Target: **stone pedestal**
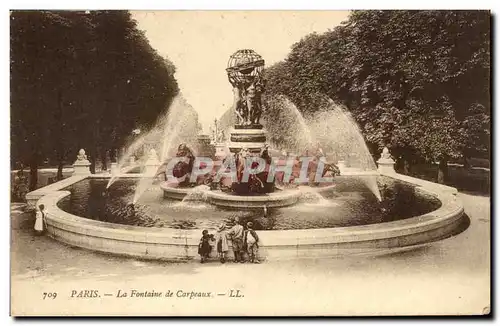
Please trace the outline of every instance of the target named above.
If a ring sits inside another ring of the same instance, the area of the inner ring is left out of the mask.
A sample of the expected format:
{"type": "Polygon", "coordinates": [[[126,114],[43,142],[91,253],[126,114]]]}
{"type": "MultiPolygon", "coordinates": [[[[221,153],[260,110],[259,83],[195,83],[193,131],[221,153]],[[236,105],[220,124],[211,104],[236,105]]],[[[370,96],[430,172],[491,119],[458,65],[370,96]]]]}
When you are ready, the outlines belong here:
{"type": "Polygon", "coordinates": [[[385,147],[381,155],[381,158],[377,161],[379,173],[384,174],[395,174],[396,172],[394,168],[395,162],[392,158],[387,147],[385,147]]]}
{"type": "MultiPolygon", "coordinates": [[[[253,157],[260,156],[262,151],[266,146],[266,132],[260,124],[255,124],[250,126],[242,125],[237,125],[231,130],[230,137],[230,141],[228,146],[231,153],[238,153],[243,150],[242,157],[253,157]]],[[[274,191],[274,180],[271,182],[267,182],[267,171],[263,171],[258,174],[256,179],[251,179],[247,182],[242,181],[233,183],[231,187],[234,192],[240,195],[249,195],[259,193],[270,193],[274,191]]]]}
{"type": "Polygon", "coordinates": [[[252,125],[250,126],[236,126],[231,130],[230,135],[230,139],[229,148],[232,153],[235,153],[244,148],[248,149],[249,152],[254,153],[260,153],[264,147],[266,143],[266,132],[261,125],[252,125]]]}
{"type": "Polygon", "coordinates": [[[216,150],[215,145],[211,144],[211,140],[209,135],[198,135],[197,139],[196,152],[196,156],[201,157],[214,158],[216,154],[216,150]]]}
{"type": "Polygon", "coordinates": [[[84,150],[82,148],[77,156],[77,160],[76,160],[73,165],[74,171],[73,175],[89,175],[91,174],[90,169],[91,162],[88,160],[84,150]]]}
{"type": "Polygon", "coordinates": [[[118,164],[119,163],[114,162],[112,163],[111,164],[110,171],[112,175],[115,175],[119,173],[118,164]]]}
{"type": "Polygon", "coordinates": [[[74,175],[89,175],[91,174],[90,169],[90,165],[91,165],[90,161],[86,160],[84,161],[75,161],[75,163],[73,165],[74,171],[74,175]]]}
{"type": "Polygon", "coordinates": [[[145,163],[144,173],[146,176],[153,177],[155,176],[157,171],[161,164],[159,160],[156,152],[155,149],[150,149],[149,155],[147,160],[145,163]]]}
{"type": "Polygon", "coordinates": [[[341,160],[337,162],[337,166],[339,169],[342,176],[343,171],[344,173],[346,169],[346,161],[341,160]]]}

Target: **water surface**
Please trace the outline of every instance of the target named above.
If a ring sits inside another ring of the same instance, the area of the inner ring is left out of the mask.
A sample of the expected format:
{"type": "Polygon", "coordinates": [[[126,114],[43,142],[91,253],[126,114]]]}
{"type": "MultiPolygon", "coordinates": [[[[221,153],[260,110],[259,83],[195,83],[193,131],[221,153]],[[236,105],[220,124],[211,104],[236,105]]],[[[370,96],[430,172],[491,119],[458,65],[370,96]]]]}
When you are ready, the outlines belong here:
{"type": "Polygon", "coordinates": [[[180,201],[163,198],[163,193],[158,185],[152,185],[141,197],[135,207],[135,214],[127,206],[133,199],[138,180],[130,179],[118,180],[105,192],[108,179],[86,179],[72,185],[66,189],[70,191],[72,195],[59,202],[59,207],[67,212],[90,219],[120,224],[162,228],[205,229],[213,230],[222,223],[237,218],[247,221],[254,221],[255,229],[272,229],[276,230],[291,229],[307,229],[364,225],[391,221],[413,217],[438,209],[441,203],[433,197],[416,192],[414,186],[386,177],[376,177],[376,182],[381,192],[382,202],[378,201],[372,191],[366,187],[366,182],[358,177],[347,176],[336,178],[336,186],[322,195],[304,189],[303,195],[297,204],[283,208],[269,209],[265,218],[262,210],[246,211],[225,209],[203,202],[203,192],[196,196],[190,196],[190,201],[180,201]]]}

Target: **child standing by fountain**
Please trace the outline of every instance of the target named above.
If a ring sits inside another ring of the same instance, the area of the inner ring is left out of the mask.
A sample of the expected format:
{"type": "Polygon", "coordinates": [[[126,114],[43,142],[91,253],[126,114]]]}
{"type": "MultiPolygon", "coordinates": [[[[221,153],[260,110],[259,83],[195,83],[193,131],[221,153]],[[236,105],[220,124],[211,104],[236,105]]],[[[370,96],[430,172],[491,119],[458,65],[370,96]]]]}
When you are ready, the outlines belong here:
{"type": "Polygon", "coordinates": [[[35,233],[37,235],[42,235],[44,231],[44,226],[45,228],[44,221],[45,217],[44,206],[42,203],[40,206],[39,204],[39,210],[36,211],[36,219],[34,227],[35,233]]]}
{"type": "Polygon", "coordinates": [[[247,230],[245,230],[245,235],[244,237],[247,248],[247,252],[251,263],[261,263],[258,259],[258,243],[259,239],[258,236],[253,228],[253,223],[248,221],[247,226],[247,230]]]}
{"type": "Polygon", "coordinates": [[[198,254],[200,255],[201,259],[201,263],[204,263],[208,258],[211,251],[210,240],[213,239],[213,235],[209,234],[207,230],[203,230],[202,232],[202,236],[198,247],[198,254]]]}
{"type": "Polygon", "coordinates": [[[244,229],[239,220],[238,218],[235,225],[230,229],[228,233],[231,238],[233,249],[236,264],[237,262],[244,263],[244,250],[243,245],[244,229]]]}
{"type": "Polygon", "coordinates": [[[225,263],[226,255],[228,251],[228,243],[226,227],[224,223],[222,223],[219,227],[217,233],[215,237],[216,237],[217,250],[220,260],[221,263],[225,263]]]}

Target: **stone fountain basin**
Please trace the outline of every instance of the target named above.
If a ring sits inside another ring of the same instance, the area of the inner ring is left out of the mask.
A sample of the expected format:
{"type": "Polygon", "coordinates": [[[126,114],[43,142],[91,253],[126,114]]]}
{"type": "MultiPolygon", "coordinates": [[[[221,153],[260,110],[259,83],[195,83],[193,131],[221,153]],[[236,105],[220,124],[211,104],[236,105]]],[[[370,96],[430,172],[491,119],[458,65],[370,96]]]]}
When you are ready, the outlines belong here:
{"type": "MultiPolygon", "coordinates": [[[[207,202],[213,205],[229,208],[239,208],[243,209],[260,208],[266,207],[271,208],[283,207],[292,205],[296,203],[301,195],[300,191],[297,189],[290,189],[266,194],[247,196],[242,196],[233,194],[225,193],[221,191],[206,191],[205,194],[207,202]]],[[[194,188],[178,188],[166,182],[161,182],[160,187],[163,191],[165,198],[168,198],[180,200],[184,199],[194,188]]]]}
{"type": "MultiPolygon", "coordinates": [[[[261,241],[260,254],[264,259],[281,259],[303,257],[328,257],[361,252],[375,252],[424,244],[452,236],[464,221],[464,211],[460,200],[456,198],[457,189],[398,174],[392,173],[387,176],[414,184],[416,189],[436,197],[442,204],[440,208],[427,214],[397,221],[359,226],[300,230],[281,230],[259,231],[261,241]]],[[[55,184],[37,190],[39,197],[36,204],[45,204],[47,215],[48,234],[55,239],[71,245],[97,251],[149,259],[172,260],[187,260],[198,258],[197,248],[201,230],[163,229],[121,225],[93,220],[70,214],[60,209],[56,203],[70,195],[70,191],[60,191],[70,183],[82,180],[81,176],[61,180],[60,188],[55,184]]],[[[32,195],[30,200],[34,200],[36,196],[32,195]]]]}

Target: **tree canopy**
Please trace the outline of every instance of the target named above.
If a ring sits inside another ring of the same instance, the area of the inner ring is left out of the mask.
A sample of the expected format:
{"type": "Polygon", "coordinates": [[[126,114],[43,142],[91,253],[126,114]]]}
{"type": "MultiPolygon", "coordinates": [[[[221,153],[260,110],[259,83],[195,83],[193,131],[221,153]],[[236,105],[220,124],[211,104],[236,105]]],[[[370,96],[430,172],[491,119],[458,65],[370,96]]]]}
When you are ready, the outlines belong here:
{"type": "Polygon", "coordinates": [[[13,11],[10,16],[11,31],[11,165],[21,162],[35,169],[43,159],[48,158],[61,166],[66,160],[71,164],[80,148],[86,149],[93,163],[98,156],[104,158],[107,150],[112,152],[122,146],[133,129],[137,127],[147,128],[152,125],[178,92],[178,86],[174,77],[175,69],[172,63],[159,55],[150,45],[143,32],[139,29],[128,11],[13,11]]]}
{"type": "Polygon", "coordinates": [[[360,126],[367,143],[375,154],[387,145],[397,157],[430,161],[471,156],[489,156],[490,118],[490,15],[487,11],[432,11],[353,11],[347,21],[325,33],[308,35],[293,46],[287,58],[266,70],[267,86],[267,96],[286,95],[304,114],[313,113],[321,109],[321,97],[327,96],[337,103],[346,107],[360,126]]]}

